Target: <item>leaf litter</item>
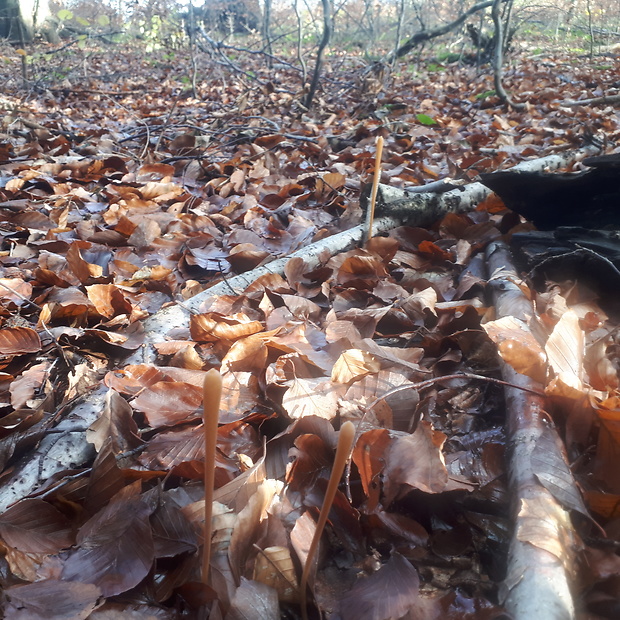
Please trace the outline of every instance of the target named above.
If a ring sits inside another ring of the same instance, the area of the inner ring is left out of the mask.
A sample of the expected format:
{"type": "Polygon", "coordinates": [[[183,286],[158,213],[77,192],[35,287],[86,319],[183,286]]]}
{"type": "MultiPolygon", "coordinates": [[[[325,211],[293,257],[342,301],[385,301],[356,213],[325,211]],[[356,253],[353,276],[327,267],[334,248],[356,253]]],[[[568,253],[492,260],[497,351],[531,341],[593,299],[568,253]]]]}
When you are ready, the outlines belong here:
{"type": "MultiPolygon", "coordinates": [[[[317,112],[305,113],[290,93],[217,78],[201,86],[201,99],[181,96],[173,76],[143,71],[137,55],[122,59],[135,64],[142,81],[119,80],[114,98],[95,93],[111,57],[91,59],[92,94],[53,89],[24,100],[9,78],[1,133],[0,214],[2,241],[0,284],[1,417],[0,424],[2,579],[5,617],[101,618],[130,613],[132,617],[191,618],[217,606],[222,618],[299,616],[299,580],[329,476],[340,425],[350,419],[357,429],[351,465],[338,491],[310,584],[315,605],[330,618],[501,618],[504,613],[500,591],[511,533],[511,489],[507,486],[504,399],[498,380],[501,361],[544,384],[548,409],[565,438],[566,460],[550,459],[546,435],[535,448],[539,481],[568,509],[597,520],[580,525],[581,562],[576,591],[582,603],[603,616],[617,603],[619,519],[618,331],[580,283],[549,283],[546,290],[531,291],[537,313],[494,309],[479,258],[488,242],[529,226],[492,199],[466,214],[449,214],[427,229],[400,226],[360,248],[322,257],[320,267],[308,269],[301,258],[290,260],[282,277],[267,273],[243,291],[231,290],[190,316],[189,326],[164,334],[154,363],[123,363],[146,342],[141,321],[168,304],[181,304],[212,285],[360,223],[359,193],[374,169],[375,137],[384,137],[383,182],[402,188],[448,177],[463,182],[482,172],[581,146],[580,126],[618,140],[618,115],[590,105],[566,111],[549,94],[559,92],[559,72],[576,75],[560,84],[563,99],[582,99],[580,69],[558,56],[546,64],[529,58],[512,92],[528,97],[528,112],[509,111],[475,94],[489,91],[488,80],[454,65],[428,79],[403,74],[375,98],[344,86],[324,91],[317,112]],[[217,442],[211,590],[200,583],[204,454],[200,420],[203,376],[214,366],[222,371],[223,393],[217,442]],[[85,445],[70,454],[71,464],[45,472],[55,433],[72,433],[85,445]],[[37,463],[36,485],[20,495],[1,493],[30,462],[37,463]],[[176,107],[170,123],[164,123],[172,100],[176,107]],[[235,105],[240,94],[248,101],[244,110],[235,105]]],[[[544,534],[554,521],[533,501],[519,507],[529,525],[518,536],[562,556],[544,534]]],[[[601,81],[613,79],[613,70],[596,73],[601,81]]]]}

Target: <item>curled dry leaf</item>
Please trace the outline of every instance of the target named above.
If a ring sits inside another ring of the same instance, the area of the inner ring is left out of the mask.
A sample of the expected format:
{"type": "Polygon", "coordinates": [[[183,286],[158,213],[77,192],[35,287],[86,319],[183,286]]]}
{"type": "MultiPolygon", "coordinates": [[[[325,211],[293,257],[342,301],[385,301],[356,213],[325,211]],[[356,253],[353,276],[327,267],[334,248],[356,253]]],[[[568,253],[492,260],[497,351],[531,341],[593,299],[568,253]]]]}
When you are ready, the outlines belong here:
{"type": "Polygon", "coordinates": [[[214,312],[197,315],[192,315],[190,322],[190,332],[193,340],[200,342],[216,342],[220,340],[234,340],[255,334],[264,330],[263,325],[258,321],[252,321],[246,315],[239,313],[229,316],[227,316],[214,312]]]}
{"type": "Polygon", "coordinates": [[[228,552],[231,567],[233,574],[237,580],[241,577],[241,571],[245,567],[249,557],[254,555],[257,551],[252,546],[257,542],[263,521],[268,517],[267,511],[272,502],[277,499],[282,491],[283,485],[280,481],[267,479],[260,484],[245,506],[239,513],[232,533],[228,552]]]}
{"type": "Polygon", "coordinates": [[[97,284],[85,287],[87,292],[88,297],[94,306],[96,311],[103,317],[110,318],[120,314],[130,315],[132,311],[131,303],[127,301],[119,288],[111,284],[97,284]]]}
{"type": "Polygon", "coordinates": [[[550,368],[555,375],[545,390],[548,395],[569,396],[572,392],[574,396],[579,397],[583,390],[583,368],[585,348],[585,335],[580,325],[579,319],[575,312],[569,310],[564,312],[555,326],[547,341],[545,348],[550,368]]]}
{"type": "Polygon", "coordinates": [[[19,409],[25,405],[34,397],[36,392],[42,387],[48,377],[51,364],[47,361],[35,365],[24,371],[21,376],[14,380],[9,387],[9,391],[11,395],[11,404],[14,409],[19,409]]]}
{"type": "Polygon", "coordinates": [[[105,407],[99,418],[91,425],[86,434],[87,440],[95,445],[95,449],[99,452],[106,441],[110,441],[115,453],[130,451],[143,443],[138,434],[138,427],[132,416],[132,410],[129,404],[116,391],[111,389],[106,393],[105,407]]]}
{"type": "Polygon", "coordinates": [[[511,316],[505,316],[497,320],[489,322],[482,325],[492,341],[496,343],[499,352],[503,360],[511,366],[517,372],[525,375],[543,384],[546,379],[546,356],[544,350],[523,321],[511,316]]]}
{"type": "Polygon", "coordinates": [[[352,458],[359,471],[363,489],[367,497],[366,504],[366,510],[371,512],[378,506],[381,493],[381,475],[385,466],[385,455],[391,440],[389,433],[386,429],[375,429],[364,433],[359,437],[353,451],[352,458]]]}
{"type": "Polygon", "coordinates": [[[1,355],[19,355],[38,352],[41,348],[41,340],[37,332],[31,328],[23,327],[9,327],[0,329],[0,349],[1,355]]]}

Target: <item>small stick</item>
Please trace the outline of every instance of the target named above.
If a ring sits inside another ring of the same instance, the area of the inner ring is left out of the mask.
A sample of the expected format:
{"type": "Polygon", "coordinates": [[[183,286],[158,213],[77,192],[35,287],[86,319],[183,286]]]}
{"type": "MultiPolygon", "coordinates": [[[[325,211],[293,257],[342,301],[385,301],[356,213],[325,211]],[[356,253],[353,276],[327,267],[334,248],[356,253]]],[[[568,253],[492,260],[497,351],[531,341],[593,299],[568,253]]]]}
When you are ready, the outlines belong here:
{"type": "Polygon", "coordinates": [[[307,611],[307,598],[306,593],[309,574],[313,559],[318,547],[322,533],[326,523],[345,465],[349,458],[355,435],[355,426],[351,421],[347,421],[342,424],[339,434],[335,458],[324,499],[320,512],[314,535],[305,562],[300,585],[302,620],[308,620],[307,611]]]}
{"type": "Polygon", "coordinates": [[[42,311],[42,307],[38,305],[14,289],[0,282],[0,287],[5,289],[25,302],[29,304],[40,311],[42,311]]]}
{"type": "Polygon", "coordinates": [[[491,377],[470,373],[456,373],[454,374],[446,375],[434,377],[430,379],[415,383],[398,386],[387,391],[382,394],[364,408],[367,413],[370,410],[382,400],[388,397],[408,389],[422,389],[433,385],[442,381],[458,379],[466,379],[483,381],[516,389],[544,397],[546,392],[529,388],[511,383],[491,377]]]}
{"type": "Polygon", "coordinates": [[[206,374],[203,386],[203,420],[205,453],[204,472],[205,499],[203,535],[204,541],[202,561],[202,580],[205,585],[209,585],[209,573],[211,550],[212,522],[212,511],[214,488],[215,466],[218,420],[222,387],[222,381],[220,373],[215,369],[210,369],[206,374]]]}
{"type": "Polygon", "coordinates": [[[375,166],[371,191],[369,211],[367,220],[366,242],[372,237],[372,233],[376,201],[378,191],[378,187],[381,175],[381,162],[384,140],[382,136],[378,136],[376,146],[375,166]]]}

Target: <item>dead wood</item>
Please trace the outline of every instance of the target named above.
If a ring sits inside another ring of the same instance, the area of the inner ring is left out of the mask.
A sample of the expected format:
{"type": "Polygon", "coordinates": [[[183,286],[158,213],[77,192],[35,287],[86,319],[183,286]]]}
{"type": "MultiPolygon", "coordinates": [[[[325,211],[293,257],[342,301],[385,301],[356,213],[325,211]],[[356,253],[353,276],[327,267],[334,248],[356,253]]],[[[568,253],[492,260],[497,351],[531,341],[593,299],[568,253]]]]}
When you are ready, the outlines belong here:
{"type": "MultiPolygon", "coordinates": [[[[570,472],[561,448],[561,441],[551,420],[544,410],[544,398],[529,391],[505,387],[507,440],[509,451],[509,490],[512,495],[512,514],[514,529],[509,550],[507,575],[503,585],[503,596],[506,609],[515,620],[566,620],[574,617],[575,612],[570,589],[570,577],[574,570],[574,544],[576,538],[568,511],[541,482],[540,475],[546,473],[535,470],[536,455],[543,447],[546,453],[545,462],[570,472]]],[[[531,303],[514,282],[518,279],[509,248],[504,243],[492,243],[487,250],[488,273],[501,273],[494,278],[496,295],[495,306],[499,316],[515,316],[523,330],[528,330],[528,316],[535,315],[531,303]]],[[[541,390],[542,384],[518,372],[506,363],[502,363],[502,375],[505,381],[529,390],[541,390]]],[[[563,476],[562,483],[575,485],[572,476],[563,476]]]]}
{"type": "Polygon", "coordinates": [[[611,95],[596,97],[588,99],[580,100],[575,101],[571,100],[560,101],[559,104],[566,107],[575,107],[585,105],[585,106],[590,105],[609,104],[620,103],[620,93],[615,95],[611,95]]]}

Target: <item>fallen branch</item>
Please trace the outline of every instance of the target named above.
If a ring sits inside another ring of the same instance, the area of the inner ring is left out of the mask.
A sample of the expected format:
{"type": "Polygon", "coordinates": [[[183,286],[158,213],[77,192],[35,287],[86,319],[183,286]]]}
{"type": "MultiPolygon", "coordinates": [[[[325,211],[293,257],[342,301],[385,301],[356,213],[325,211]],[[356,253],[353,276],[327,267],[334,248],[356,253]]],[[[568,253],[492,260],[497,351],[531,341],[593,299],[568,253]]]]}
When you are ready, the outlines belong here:
{"type": "MultiPolygon", "coordinates": [[[[507,439],[509,451],[509,489],[513,500],[512,509],[514,528],[509,550],[507,574],[503,586],[503,602],[509,614],[516,620],[567,620],[574,617],[575,612],[570,589],[569,577],[574,571],[573,547],[575,536],[569,513],[540,481],[539,475],[547,473],[535,469],[536,455],[544,445],[547,463],[566,465],[566,459],[558,447],[561,443],[556,430],[544,409],[544,398],[531,392],[543,387],[531,378],[517,372],[504,361],[502,365],[502,377],[519,388],[505,387],[507,439]]],[[[491,274],[501,270],[501,278],[495,280],[504,284],[493,288],[496,292],[495,307],[499,314],[523,320],[522,328],[527,331],[526,316],[515,316],[520,309],[531,307],[531,303],[513,282],[518,279],[509,249],[504,243],[492,243],[487,250],[488,269],[491,274]],[[509,303],[503,303],[502,296],[510,295],[509,303]],[[501,312],[502,307],[508,311],[501,312]]],[[[561,478],[562,484],[574,483],[570,475],[561,478]]]]}
{"type": "Polygon", "coordinates": [[[561,105],[567,107],[574,107],[584,105],[612,104],[616,103],[620,103],[620,93],[615,95],[611,95],[596,97],[588,99],[575,101],[573,100],[565,100],[558,103],[561,105]]]}

